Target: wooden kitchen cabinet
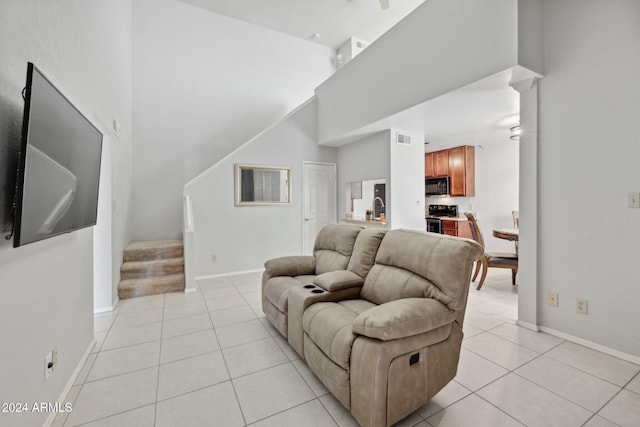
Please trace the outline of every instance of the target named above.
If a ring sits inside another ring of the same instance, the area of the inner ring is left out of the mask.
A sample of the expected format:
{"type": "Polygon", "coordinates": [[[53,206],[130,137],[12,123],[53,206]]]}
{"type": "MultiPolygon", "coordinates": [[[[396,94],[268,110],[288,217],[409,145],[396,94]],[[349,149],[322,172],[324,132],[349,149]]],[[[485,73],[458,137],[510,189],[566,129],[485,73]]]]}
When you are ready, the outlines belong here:
{"type": "Polygon", "coordinates": [[[434,153],[426,153],[425,156],[425,178],[430,178],[435,176],[434,173],[435,170],[434,165],[434,153]]]}
{"type": "Polygon", "coordinates": [[[425,154],[425,178],[448,176],[449,174],[449,169],[448,150],[442,150],[425,154]]]}
{"type": "Polygon", "coordinates": [[[434,153],[434,172],[436,177],[443,176],[449,176],[449,169],[448,150],[439,151],[434,153]]]}
{"type": "Polygon", "coordinates": [[[471,146],[462,146],[453,148],[448,150],[448,160],[450,183],[450,197],[463,196],[467,197],[471,196],[475,196],[475,147],[471,146]]]}
{"type": "Polygon", "coordinates": [[[442,225],[442,234],[444,234],[456,237],[462,237],[472,239],[472,236],[470,226],[467,220],[449,220],[443,219],[441,223],[442,225]]]}
{"type": "Polygon", "coordinates": [[[442,234],[458,237],[458,226],[457,221],[451,220],[442,220],[442,234]]]}
{"type": "Polygon", "coordinates": [[[454,197],[461,196],[469,197],[475,195],[475,147],[471,146],[461,146],[446,150],[442,150],[425,154],[425,178],[444,176],[450,176],[450,196],[454,197]]]}

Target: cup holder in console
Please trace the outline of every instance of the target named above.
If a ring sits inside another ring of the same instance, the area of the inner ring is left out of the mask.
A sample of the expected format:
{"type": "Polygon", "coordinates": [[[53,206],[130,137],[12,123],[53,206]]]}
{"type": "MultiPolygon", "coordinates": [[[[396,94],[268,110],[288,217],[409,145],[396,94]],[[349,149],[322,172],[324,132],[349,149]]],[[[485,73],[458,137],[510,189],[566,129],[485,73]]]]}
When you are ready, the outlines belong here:
{"type": "Polygon", "coordinates": [[[311,289],[316,287],[315,286],[310,284],[305,285],[303,287],[307,289],[311,289]]]}
{"type": "Polygon", "coordinates": [[[320,293],[322,293],[325,291],[320,289],[319,289],[315,289],[310,292],[318,294],[320,293]]]}

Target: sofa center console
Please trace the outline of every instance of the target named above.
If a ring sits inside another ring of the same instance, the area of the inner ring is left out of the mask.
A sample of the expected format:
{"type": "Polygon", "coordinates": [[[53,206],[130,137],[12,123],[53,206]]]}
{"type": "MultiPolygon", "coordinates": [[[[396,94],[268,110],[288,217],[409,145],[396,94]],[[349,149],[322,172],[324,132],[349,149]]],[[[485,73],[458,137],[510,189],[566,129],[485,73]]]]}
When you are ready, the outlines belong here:
{"type": "Polygon", "coordinates": [[[289,290],[288,299],[288,340],[293,349],[304,359],[304,335],[302,317],[305,309],[312,304],[318,302],[335,301],[358,298],[362,285],[332,292],[327,291],[320,287],[313,284],[305,284],[307,285],[295,286],[289,290]]]}

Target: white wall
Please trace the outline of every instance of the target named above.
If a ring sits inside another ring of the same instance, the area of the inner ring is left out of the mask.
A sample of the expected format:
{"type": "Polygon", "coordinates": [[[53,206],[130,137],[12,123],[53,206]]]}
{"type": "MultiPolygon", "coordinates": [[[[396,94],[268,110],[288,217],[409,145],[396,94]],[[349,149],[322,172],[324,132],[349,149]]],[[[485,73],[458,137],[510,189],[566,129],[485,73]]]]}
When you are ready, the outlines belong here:
{"type": "Polygon", "coordinates": [[[389,207],[391,222],[391,228],[400,228],[425,230],[426,226],[425,220],[424,187],[424,135],[402,131],[392,130],[390,144],[390,196],[389,207]],[[411,145],[396,144],[396,133],[400,133],[410,137],[411,145]]]}
{"type": "MultiPolygon", "coordinates": [[[[25,82],[27,60],[34,62],[71,101],[90,119],[96,117],[103,123],[111,123],[111,117],[117,117],[123,125],[123,135],[112,145],[112,161],[117,173],[113,174],[113,230],[114,252],[120,252],[128,239],[128,225],[131,173],[131,109],[131,1],[88,2],[77,0],[46,2],[36,0],[0,1],[0,142],[3,152],[16,157],[15,146],[20,137],[23,103],[20,93],[25,82]]],[[[10,242],[0,238],[0,327],[0,402],[56,402],[93,339],[93,231],[89,228],[13,249],[10,242]],[[54,346],[58,347],[59,358],[57,368],[48,380],[44,380],[44,357],[54,346]]],[[[15,414],[0,414],[2,425],[41,426],[47,417],[47,413],[15,414]]],[[[0,188],[6,189],[12,185],[15,169],[2,171],[0,188]]]]}
{"type": "Polygon", "coordinates": [[[430,0],[425,2],[398,24],[378,39],[324,83],[316,89],[319,105],[319,139],[323,144],[344,134],[458,88],[517,65],[518,56],[517,19],[517,0],[430,0]]]}
{"type": "Polygon", "coordinates": [[[264,261],[278,256],[302,254],[302,161],[336,162],[336,148],[318,147],[316,140],[316,103],[313,99],[284,119],[217,163],[186,186],[183,193],[192,200],[193,216],[193,253],[185,261],[192,276],[198,277],[263,268],[264,261]],[[289,206],[235,206],[234,193],[234,165],[245,164],[291,167],[292,200],[289,206]],[[216,255],[217,261],[212,263],[212,255],[216,255]]]}
{"type": "Polygon", "coordinates": [[[475,147],[475,182],[476,188],[474,197],[426,197],[426,205],[435,204],[458,205],[460,217],[465,212],[472,212],[476,213],[479,226],[485,241],[485,249],[490,252],[513,252],[515,248],[513,243],[492,236],[492,229],[497,228],[513,228],[512,211],[518,209],[519,187],[519,142],[508,140],[505,134],[505,140],[475,147]]]}
{"type": "MultiPolygon", "coordinates": [[[[111,152],[115,136],[103,128],[103,141],[100,174],[100,185],[98,199],[98,206],[96,226],[93,227],[94,234],[93,257],[94,261],[93,290],[94,312],[101,312],[113,310],[117,296],[117,283],[113,276],[114,260],[112,242],[113,229],[112,224],[112,207],[113,203],[112,191],[112,157],[111,152]]],[[[114,258],[119,261],[121,257],[114,258]]]]}
{"type": "Polygon", "coordinates": [[[640,356],[640,329],[637,324],[640,299],[638,268],[640,233],[640,209],[627,209],[627,192],[640,192],[640,144],[637,139],[640,132],[640,86],[637,82],[640,71],[640,24],[640,2],[630,0],[594,1],[596,0],[545,1],[545,77],[539,81],[539,123],[538,278],[539,321],[544,326],[636,356],[640,356]],[[575,313],[575,297],[588,298],[590,313],[586,316],[575,313]],[[545,304],[546,293],[551,290],[558,291],[560,306],[556,308],[545,304]]]}
{"type": "MultiPolygon", "coordinates": [[[[384,179],[386,183],[386,200],[389,201],[390,191],[390,138],[391,132],[387,130],[337,148],[338,202],[338,219],[344,219],[351,208],[347,204],[346,189],[349,182],[384,179]]],[[[373,196],[367,202],[363,187],[363,201],[366,205],[365,210],[372,206],[373,196]]],[[[390,221],[388,208],[385,213],[386,220],[390,221]]]]}
{"type": "Polygon", "coordinates": [[[182,191],[185,184],[232,151],[312,96],[314,88],[334,72],[334,50],[320,45],[230,18],[176,0],[137,0],[133,2],[134,161],[134,239],[179,238],[182,224],[182,191]]]}
{"type": "MultiPolygon", "coordinates": [[[[413,144],[409,145],[396,144],[396,129],[389,129],[338,148],[338,218],[343,219],[349,210],[346,193],[348,182],[382,179],[386,181],[386,198],[385,219],[391,228],[410,228],[424,230],[424,162],[423,135],[403,131],[399,133],[411,136],[413,144]]],[[[365,195],[363,187],[363,202],[367,208],[372,206],[373,197],[365,195]]]]}
{"type": "MultiPolygon", "coordinates": [[[[375,197],[375,184],[385,184],[385,200],[386,198],[386,179],[377,179],[375,180],[369,180],[361,181],[362,190],[360,199],[353,199],[353,208],[352,219],[365,220],[367,210],[374,210],[373,202],[375,197]]],[[[350,195],[350,185],[346,183],[345,188],[346,193],[345,202],[345,210],[347,210],[347,219],[348,217],[348,208],[351,204],[350,195]]],[[[344,215],[339,218],[345,218],[344,215]]]]}

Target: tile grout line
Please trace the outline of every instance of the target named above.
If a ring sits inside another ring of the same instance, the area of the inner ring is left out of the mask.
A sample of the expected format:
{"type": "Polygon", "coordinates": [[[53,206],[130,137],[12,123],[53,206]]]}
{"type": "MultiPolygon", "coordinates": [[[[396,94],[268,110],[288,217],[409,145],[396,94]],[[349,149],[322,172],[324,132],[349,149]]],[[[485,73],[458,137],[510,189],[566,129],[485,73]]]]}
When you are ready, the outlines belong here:
{"type": "MultiPolygon", "coordinates": [[[[100,346],[98,349],[98,340],[94,344],[94,348],[96,348],[96,353],[90,352],[85,363],[85,365],[93,353],[95,356],[88,369],[85,378],[83,378],[81,384],[73,385],[65,397],[65,401],[74,386],[79,386],[80,388],[77,394],[72,403],[73,406],[83,390],[88,378],[99,355],[103,344],[111,330],[119,313],[119,309],[115,310],[114,308],[115,314],[110,326],[105,333],[105,337],[100,344],[100,346]]],[[[64,421],[62,423],[63,427],[67,424],[69,413],[65,413],[64,421]]],[[[96,333],[94,329],[94,339],[96,333]]],[[[94,315],[94,323],[95,321],[95,313],[94,315]]],[[[80,370],[82,371],[85,366],[80,370]]]]}
{"type": "MultiPolygon", "coordinates": [[[[563,365],[574,369],[578,371],[591,376],[595,378],[603,381],[614,386],[624,389],[634,377],[640,373],[640,366],[634,364],[630,362],[626,362],[638,366],[638,372],[631,377],[625,384],[626,385],[621,386],[612,382],[607,379],[601,377],[590,372],[584,370],[576,366],[570,365],[561,360],[555,358],[547,355],[551,350],[555,349],[561,345],[565,343],[569,343],[574,344],[591,351],[608,356],[604,353],[599,352],[577,344],[573,343],[570,341],[564,340],[562,343],[546,351],[542,354],[547,356],[550,359],[563,365]]],[[[614,357],[610,356],[617,360],[623,360],[614,357]]]]}
{"type": "MultiPolygon", "coordinates": [[[[549,357],[547,354],[554,349],[566,342],[565,340],[557,344],[541,353],[525,345],[512,341],[494,333],[492,331],[509,323],[505,321],[501,324],[488,329],[477,328],[481,330],[480,334],[486,332],[507,342],[514,344],[538,354],[536,356],[524,363],[512,369],[506,369],[507,372],[494,380],[486,384],[475,391],[469,391],[470,393],[475,395],[486,402],[486,400],[476,393],[494,383],[510,373],[513,373],[526,381],[536,385],[558,396],[562,399],[575,404],[580,407],[582,406],[565,398],[546,388],[526,378],[515,372],[518,369],[538,359],[542,356],[549,357]]],[[[567,366],[594,378],[600,379],[617,387],[618,387],[618,390],[611,399],[596,412],[592,414],[588,421],[597,415],[599,411],[618,395],[620,394],[621,390],[626,390],[634,394],[639,394],[632,390],[628,390],[626,388],[637,375],[637,373],[630,378],[622,387],[590,373],[577,368],[576,367],[550,357],[551,360],[555,361],[564,366],[567,366]]],[[[175,360],[167,363],[170,363],[195,357],[215,352],[216,351],[220,351],[223,357],[223,360],[229,376],[229,380],[234,390],[235,397],[243,418],[246,424],[246,419],[244,419],[244,414],[240,405],[234,383],[235,378],[231,378],[230,373],[222,347],[220,346],[220,342],[216,331],[216,327],[212,327],[219,349],[212,351],[203,353],[185,358],[175,360]]],[[[260,372],[290,363],[291,363],[298,374],[302,377],[304,382],[311,388],[307,380],[300,372],[294,363],[297,360],[303,360],[301,359],[294,359],[296,360],[291,360],[253,372],[242,375],[236,378],[241,378],[245,376],[260,372]]],[[[307,401],[275,413],[255,421],[254,423],[271,417],[294,408],[301,406],[314,400],[319,400],[321,404],[335,422],[337,423],[336,419],[331,414],[319,398],[324,396],[317,396],[307,401]]],[[[266,337],[240,344],[236,344],[226,348],[224,350],[260,341],[266,341],[267,338],[271,338],[282,351],[286,353],[280,344],[271,333],[268,329],[269,337],[266,337]]],[[[167,307],[166,304],[166,296],[163,297],[163,312],[162,319],[160,344],[161,348],[160,349],[159,360],[161,360],[162,345],[165,341],[162,335],[165,317],[164,316],[167,307]]],[[[159,388],[159,369],[162,364],[158,361],[158,376],[156,386],[156,413],[154,413],[154,422],[157,415],[157,408],[159,388]]],[[[114,318],[102,342],[100,347],[103,345],[108,335],[118,318],[119,312],[114,318]]],[[[261,322],[262,326],[265,327],[265,323],[247,301],[246,304],[256,316],[257,320],[261,322]]],[[[88,377],[98,357],[103,350],[99,348],[95,355],[95,357],[87,374],[88,377]]],[[[489,359],[467,348],[465,349],[482,358],[503,368],[504,367],[489,359]]],[[[114,350],[148,343],[150,342],[143,342],[107,350],[103,352],[107,352],[114,350]]],[[[167,340],[180,337],[194,334],[200,332],[205,332],[203,331],[194,331],[186,334],[176,335],[176,336],[167,338],[167,340]]],[[[463,399],[458,399],[430,416],[431,417],[463,399]]],[[[221,326],[222,327],[228,327],[256,320],[254,319],[244,321],[221,326]]],[[[84,385],[88,382],[85,380],[79,385],[81,387],[76,396],[76,400],[80,394],[84,385]]],[[[419,413],[415,412],[427,425],[431,425],[426,418],[422,417],[419,413]]],[[[488,402],[492,406],[496,407],[500,411],[504,413],[508,416],[514,419],[516,419],[503,410],[488,402]]],[[[184,395],[213,386],[211,385],[182,394],[184,395]]],[[[207,312],[212,325],[213,326],[212,313],[209,309],[207,312]]],[[[123,413],[129,412],[140,408],[136,408],[121,412],[123,413]]],[[[173,396],[173,397],[163,400],[164,401],[177,397],[178,396],[173,396]]],[[[244,294],[239,294],[246,301],[244,294]]],[[[236,285],[232,284],[233,288],[237,290],[236,285]]],[[[248,285],[247,283],[242,283],[241,286],[248,285]]],[[[202,295],[202,288],[198,290],[202,295]]],[[[460,384],[463,388],[467,389],[464,385],[460,384]]],[[[591,410],[584,408],[586,410],[591,413],[591,410]]],[[[485,313],[480,312],[478,313],[486,315],[485,313]]],[[[144,370],[149,368],[140,368],[144,370]]],[[[146,404],[140,407],[148,406],[146,404]]],[[[134,311],[130,314],[136,313],[134,311]]],[[[418,424],[422,422],[419,420],[418,424]]],[[[63,422],[66,423],[67,419],[63,422]]],[[[129,314],[128,312],[123,314],[129,314]]],[[[182,317],[192,316],[190,315],[182,317]]],[[[248,294],[249,292],[244,293],[248,294]]],[[[114,414],[109,416],[116,415],[114,414]]],[[[204,331],[210,330],[208,329],[204,331]]]]}
{"type": "MultiPolygon", "coordinates": [[[[507,372],[494,379],[476,390],[472,390],[471,393],[472,394],[484,401],[509,417],[514,420],[521,424],[526,425],[525,423],[496,405],[479,395],[478,392],[483,389],[493,384],[507,376],[512,373],[518,375],[514,371],[540,357],[542,353],[539,354],[530,360],[515,368],[513,370],[505,367],[467,348],[465,349],[471,352],[478,356],[508,371],[507,372]]],[[[538,385],[525,378],[523,378],[533,384],[538,385]]],[[[461,385],[466,388],[462,383],[461,385]]],[[[484,332],[489,332],[488,330],[484,332]]],[[[459,401],[463,399],[459,399],[459,401]]],[[[448,405],[448,407],[452,405],[448,405]]],[[[444,410],[445,408],[441,409],[444,410]]]]}
{"type": "MultiPolygon", "coordinates": [[[[620,389],[601,407],[596,411],[586,408],[578,403],[568,399],[542,385],[535,382],[515,372],[516,370],[521,368],[544,356],[549,352],[566,342],[564,339],[562,342],[539,354],[535,357],[501,376],[490,382],[472,393],[484,400],[501,411],[520,422],[519,420],[502,409],[480,396],[477,392],[483,389],[512,373],[522,379],[549,392],[561,399],[587,411],[592,415],[585,421],[585,424],[596,415],[602,416],[598,413],[624,389],[617,385],[609,382],[601,378],[570,365],[568,365],[548,356],[552,360],[557,362],[563,365],[577,370],[592,377],[599,379],[617,387],[620,389]]],[[[483,356],[474,352],[476,355],[483,357],[483,356]]],[[[492,363],[496,363],[486,358],[492,363]]],[[[473,351],[467,348],[468,351],[473,351]]],[[[505,367],[498,365],[505,369],[505,367]]],[[[632,377],[629,382],[634,378],[632,377]]]]}
{"type": "MultiPolygon", "coordinates": [[[[243,420],[243,425],[247,426],[247,420],[241,405],[238,397],[236,388],[230,373],[229,369],[219,338],[218,338],[215,326],[214,326],[210,311],[207,311],[208,315],[218,344],[223,362],[229,379],[228,380],[232,388],[237,405],[243,420]]],[[[204,298],[204,295],[199,284],[199,290],[204,298]]]]}
{"type": "MultiPolygon", "coordinates": [[[[246,426],[250,426],[261,421],[265,420],[298,407],[302,406],[311,402],[315,400],[317,400],[322,404],[317,396],[313,397],[313,398],[290,407],[279,411],[262,418],[257,419],[250,424],[245,424],[246,426]]],[[[329,415],[331,415],[330,412],[329,415]]],[[[328,414],[328,409],[327,412],[328,414]]]]}
{"type": "Polygon", "coordinates": [[[166,293],[163,299],[162,321],[160,329],[160,348],[158,356],[158,363],[156,383],[156,391],[154,405],[154,419],[153,423],[154,427],[157,423],[159,386],[160,376],[160,364],[162,352],[164,320],[164,311],[166,303],[166,293]]]}

